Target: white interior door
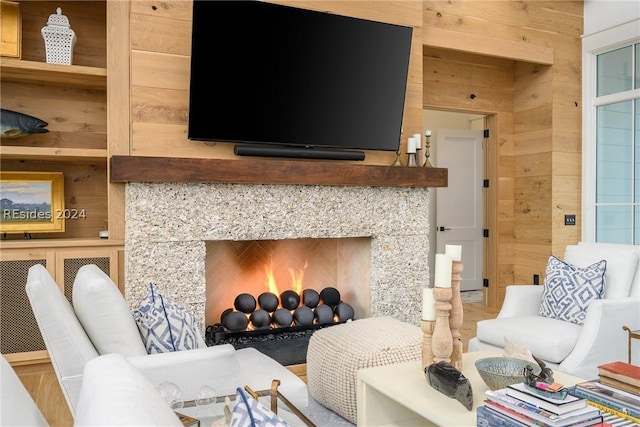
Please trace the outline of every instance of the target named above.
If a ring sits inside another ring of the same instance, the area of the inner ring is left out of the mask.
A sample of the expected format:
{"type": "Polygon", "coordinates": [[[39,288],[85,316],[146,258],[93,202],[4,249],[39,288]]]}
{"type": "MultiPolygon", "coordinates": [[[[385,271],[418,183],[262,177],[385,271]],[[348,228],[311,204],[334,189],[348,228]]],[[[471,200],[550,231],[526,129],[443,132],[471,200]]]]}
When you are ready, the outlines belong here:
{"type": "Polygon", "coordinates": [[[462,272],[461,291],[482,289],[483,269],[483,146],[483,132],[479,131],[438,129],[436,153],[436,166],[448,169],[448,187],[436,188],[436,245],[438,253],[444,253],[446,244],[462,245],[463,274],[462,272]]]}

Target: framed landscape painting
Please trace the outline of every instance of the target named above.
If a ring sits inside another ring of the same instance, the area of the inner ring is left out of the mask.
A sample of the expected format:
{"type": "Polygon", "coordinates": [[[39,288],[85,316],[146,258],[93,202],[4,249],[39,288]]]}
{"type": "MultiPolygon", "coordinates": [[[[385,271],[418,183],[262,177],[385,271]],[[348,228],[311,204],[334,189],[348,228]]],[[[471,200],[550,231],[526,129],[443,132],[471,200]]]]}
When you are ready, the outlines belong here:
{"type": "Polygon", "coordinates": [[[64,209],[64,180],[62,172],[1,172],[0,173],[0,233],[38,233],[65,232],[64,209]]]}

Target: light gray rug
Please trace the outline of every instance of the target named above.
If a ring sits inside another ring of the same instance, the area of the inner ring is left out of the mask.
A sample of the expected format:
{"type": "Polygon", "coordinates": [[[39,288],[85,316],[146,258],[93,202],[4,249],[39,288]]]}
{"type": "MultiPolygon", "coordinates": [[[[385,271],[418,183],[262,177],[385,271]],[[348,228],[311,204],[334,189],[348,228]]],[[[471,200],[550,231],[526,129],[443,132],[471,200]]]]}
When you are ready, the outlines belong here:
{"type": "Polygon", "coordinates": [[[353,427],[356,425],[323,406],[315,400],[309,394],[309,403],[306,411],[304,411],[305,415],[318,427],[353,427]]]}

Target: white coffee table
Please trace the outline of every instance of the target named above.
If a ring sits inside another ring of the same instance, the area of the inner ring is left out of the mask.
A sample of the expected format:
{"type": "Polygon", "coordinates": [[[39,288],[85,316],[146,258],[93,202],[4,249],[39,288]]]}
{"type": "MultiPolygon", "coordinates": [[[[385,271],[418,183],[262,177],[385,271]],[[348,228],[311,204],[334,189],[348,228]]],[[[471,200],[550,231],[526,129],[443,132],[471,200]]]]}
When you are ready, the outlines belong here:
{"type": "MultiPolygon", "coordinates": [[[[499,356],[502,354],[492,351],[470,352],[463,355],[463,373],[470,381],[473,392],[473,408],[469,412],[459,401],[448,397],[431,387],[421,368],[421,361],[415,361],[359,370],[357,376],[357,425],[364,427],[393,426],[411,426],[476,427],[476,409],[483,404],[487,387],[480,377],[475,367],[475,360],[487,357],[499,356]]],[[[554,371],[554,377],[556,381],[566,385],[573,385],[582,379],[554,371]]]]}

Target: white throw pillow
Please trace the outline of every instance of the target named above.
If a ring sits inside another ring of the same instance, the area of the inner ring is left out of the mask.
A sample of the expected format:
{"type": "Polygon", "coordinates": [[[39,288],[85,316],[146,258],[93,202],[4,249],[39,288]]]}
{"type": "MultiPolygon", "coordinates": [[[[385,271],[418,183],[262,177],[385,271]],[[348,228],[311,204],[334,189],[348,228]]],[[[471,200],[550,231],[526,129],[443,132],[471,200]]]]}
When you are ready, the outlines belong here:
{"type": "Polygon", "coordinates": [[[72,296],[74,311],[82,326],[99,354],[118,353],[126,357],[146,355],[146,351],[143,345],[131,312],[124,297],[108,275],[101,270],[94,264],[81,267],[78,271],[73,285],[72,296]]]}
{"type": "Polygon", "coordinates": [[[623,298],[629,296],[638,262],[639,262],[637,246],[631,245],[600,243],[586,243],[584,242],[577,245],[567,245],[564,258],[565,262],[569,263],[578,267],[585,267],[603,259],[607,260],[607,267],[605,283],[604,298],[623,298]]]}
{"type": "Polygon", "coordinates": [[[543,293],[539,310],[541,316],[567,321],[579,325],[583,325],[589,303],[595,299],[601,299],[604,291],[604,283],[607,262],[603,260],[584,268],[579,268],[565,262],[551,255],[546,269],[543,293]]]}
{"type": "Polygon", "coordinates": [[[180,306],[175,303],[168,297],[161,294],[154,284],[149,284],[146,294],[134,311],[133,317],[138,326],[141,338],[149,354],[194,349],[199,347],[199,334],[195,317],[180,306]]]}

